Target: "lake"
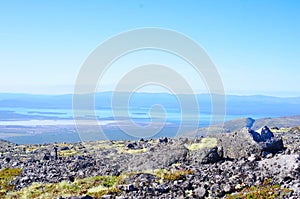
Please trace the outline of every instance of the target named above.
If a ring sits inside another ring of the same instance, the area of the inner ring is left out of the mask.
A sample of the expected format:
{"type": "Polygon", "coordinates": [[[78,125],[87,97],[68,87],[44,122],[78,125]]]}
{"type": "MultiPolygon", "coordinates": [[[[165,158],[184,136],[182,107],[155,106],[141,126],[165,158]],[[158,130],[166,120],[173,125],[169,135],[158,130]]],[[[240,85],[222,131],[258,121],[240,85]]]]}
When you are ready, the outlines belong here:
{"type": "MultiPolygon", "coordinates": [[[[117,118],[111,109],[105,109],[95,110],[95,114],[97,118],[97,126],[93,126],[94,124],[89,117],[82,119],[85,123],[76,129],[73,117],[73,109],[48,109],[14,108],[0,108],[1,117],[0,120],[0,137],[19,144],[36,144],[52,142],[79,142],[89,132],[93,132],[93,135],[84,140],[104,139],[119,140],[131,140],[145,138],[172,137],[176,136],[181,126],[183,131],[191,131],[201,127],[205,127],[210,125],[211,118],[211,114],[202,113],[196,114],[192,110],[190,114],[182,116],[180,111],[173,109],[168,109],[165,113],[152,111],[150,116],[150,108],[131,108],[129,111],[125,109],[119,109],[117,118]],[[101,131],[104,136],[97,135],[101,131]],[[151,128],[146,127],[152,124],[151,128]],[[198,116],[199,122],[196,121],[198,116]]],[[[270,115],[263,115],[259,114],[255,115],[232,114],[225,116],[225,121],[245,117],[259,118],[270,117],[270,115]]],[[[271,115],[274,117],[281,115],[271,115]]]]}

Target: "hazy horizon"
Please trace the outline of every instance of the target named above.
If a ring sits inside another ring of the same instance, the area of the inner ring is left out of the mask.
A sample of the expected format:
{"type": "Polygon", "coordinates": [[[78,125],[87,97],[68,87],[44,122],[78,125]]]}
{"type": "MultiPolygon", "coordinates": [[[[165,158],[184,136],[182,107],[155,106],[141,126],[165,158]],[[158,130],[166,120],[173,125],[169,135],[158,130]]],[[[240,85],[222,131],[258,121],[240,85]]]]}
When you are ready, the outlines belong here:
{"type": "MultiPolygon", "coordinates": [[[[227,92],[226,91],[225,96],[242,96],[240,97],[255,96],[273,97],[280,98],[300,98],[300,92],[299,94],[295,94],[283,92],[280,92],[277,94],[262,93],[248,92],[243,94],[242,92],[235,92],[231,93],[227,92]]],[[[34,92],[29,93],[21,92],[0,92],[0,94],[4,94],[21,95],[46,95],[51,96],[70,95],[74,95],[74,93],[72,92],[54,93],[34,92]]],[[[137,91],[133,93],[138,93],[157,94],[169,94],[173,95],[169,92],[163,91],[137,91]]],[[[179,93],[173,94],[174,95],[180,94],[185,95],[194,95],[192,94],[201,95],[210,95],[214,93],[204,92],[196,92],[194,93],[179,93]]],[[[105,91],[99,91],[95,92],[95,94],[98,93],[117,92],[115,91],[107,90],[105,91]]],[[[126,93],[128,91],[116,91],[119,92],[124,92],[126,93]]]]}

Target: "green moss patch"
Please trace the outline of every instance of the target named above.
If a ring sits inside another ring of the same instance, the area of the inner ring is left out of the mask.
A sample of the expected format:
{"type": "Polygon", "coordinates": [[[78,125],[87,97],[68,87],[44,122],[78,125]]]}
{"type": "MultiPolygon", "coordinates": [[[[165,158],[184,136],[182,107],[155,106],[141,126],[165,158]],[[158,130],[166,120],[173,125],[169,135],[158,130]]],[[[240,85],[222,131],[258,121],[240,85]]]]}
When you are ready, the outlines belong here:
{"type": "Polygon", "coordinates": [[[154,172],[156,176],[158,176],[160,179],[165,180],[173,181],[178,180],[185,178],[185,176],[186,176],[193,173],[192,170],[170,170],[170,171],[163,169],[159,169],[161,170],[158,170],[154,172]]]}
{"type": "Polygon", "coordinates": [[[270,180],[266,180],[263,184],[264,185],[259,185],[245,188],[242,190],[240,192],[229,195],[225,198],[230,199],[270,199],[281,198],[291,192],[290,190],[285,188],[281,188],[280,185],[272,185],[270,184],[270,180]]]}
{"type": "Polygon", "coordinates": [[[34,183],[30,186],[22,189],[19,191],[11,192],[7,193],[6,198],[22,198],[41,198],[45,199],[56,198],[60,196],[67,197],[76,196],[80,196],[88,194],[89,195],[96,198],[100,198],[102,195],[109,194],[118,193],[119,191],[117,187],[121,177],[113,176],[93,176],[95,177],[90,177],[82,179],[77,179],[72,183],[66,182],[68,181],[63,181],[59,183],[49,183],[45,184],[39,183],[34,183]]]}
{"type": "Polygon", "coordinates": [[[20,175],[22,171],[21,169],[17,168],[5,168],[0,171],[0,196],[4,195],[9,191],[13,190],[14,188],[14,187],[11,183],[12,180],[14,180],[14,178],[20,175]]]}
{"type": "Polygon", "coordinates": [[[199,150],[205,148],[212,148],[216,146],[217,146],[217,139],[215,138],[205,138],[201,139],[200,143],[194,143],[186,147],[188,148],[188,149],[192,151],[197,150],[199,150]]]}
{"type": "Polygon", "coordinates": [[[78,155],[78,152],[77,151],[73,149],[68,149],[70,150],[63,150],[58,152],[58,155],[64,157],[72,156],[77,155],[78,155]]]}

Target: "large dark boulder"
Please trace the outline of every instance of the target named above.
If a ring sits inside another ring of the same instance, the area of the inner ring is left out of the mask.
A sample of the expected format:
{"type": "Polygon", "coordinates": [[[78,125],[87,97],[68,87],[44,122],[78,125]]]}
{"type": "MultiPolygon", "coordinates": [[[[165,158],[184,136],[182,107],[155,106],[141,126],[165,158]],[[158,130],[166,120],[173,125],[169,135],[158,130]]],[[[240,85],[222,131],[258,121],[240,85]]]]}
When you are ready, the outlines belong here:
{"type": "Polygon", "coordinates": [[[267,126],[265,126],[261,129],[260,138],[261,136],[261,141],[266,142],[266,141],[271,139],[275,136],[274,135],[271,131],[267,126]]]}
{"type": "Polygon", "coordinates": [[[284,149],[283,140],[280,138],[270,138],[272,139],[267,140],[264,142],[259,143],[262,149],[262,151],[263,151],[275,154],[276,153],[283,150],[284,149]]]}

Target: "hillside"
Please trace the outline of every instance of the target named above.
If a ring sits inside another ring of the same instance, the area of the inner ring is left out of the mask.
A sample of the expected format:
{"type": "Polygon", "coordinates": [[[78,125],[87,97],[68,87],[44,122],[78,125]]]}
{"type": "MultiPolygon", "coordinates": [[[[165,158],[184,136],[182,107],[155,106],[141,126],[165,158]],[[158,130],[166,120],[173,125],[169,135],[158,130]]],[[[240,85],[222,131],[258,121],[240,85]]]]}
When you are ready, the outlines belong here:
{"type": "Polygon", "coordinates": [[[265,127],[261,130],[256,132],[247,128],[233,132],[210,137],[194,139],[180,138],[176,139],[164,138],[152,140],[126,141],[100,141],[76,143],[62,143],[31,145],[17,145],[0,141],[0,198],[40,198],[47,199],[58,198],[62,199],[131,198],[300,198],[299,179],[300,159],[299,155],[300,149],[300,133],[299,128],[281,129],[280,133],[272,133],[269,128],[265,127]]]}

